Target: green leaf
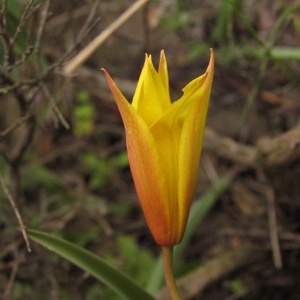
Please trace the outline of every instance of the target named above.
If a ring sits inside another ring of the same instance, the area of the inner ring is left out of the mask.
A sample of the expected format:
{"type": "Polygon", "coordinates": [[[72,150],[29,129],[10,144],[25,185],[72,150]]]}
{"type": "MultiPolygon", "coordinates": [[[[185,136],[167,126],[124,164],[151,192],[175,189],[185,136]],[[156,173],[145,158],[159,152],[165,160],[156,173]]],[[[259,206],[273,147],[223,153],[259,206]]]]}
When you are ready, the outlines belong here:
{"type": "Polygon", "coordinates": [[[26,230],[28,237],[45,247],[68,260],[79,267],[95,277],[113,289],[125,299],[136,300],[154,300],[154,297],[149,294],[128,277],[111,267],[106,261],[85,249],[78,246],[67,241],[49,234],[34,230],[26,230]]]}
{"type": "Polygon", "coordinates": [[[124,266],[123,270],[126,270],[126,273],[130,275],[137,283],[143,285],[148,282],[149,273],[149,269],[151,269],[155,260],[151,252],[146,249],[141,248],[133,237],[125,235],[121,235],[117,237],[117,243],[119,251],[120,251],[124,266]]]}

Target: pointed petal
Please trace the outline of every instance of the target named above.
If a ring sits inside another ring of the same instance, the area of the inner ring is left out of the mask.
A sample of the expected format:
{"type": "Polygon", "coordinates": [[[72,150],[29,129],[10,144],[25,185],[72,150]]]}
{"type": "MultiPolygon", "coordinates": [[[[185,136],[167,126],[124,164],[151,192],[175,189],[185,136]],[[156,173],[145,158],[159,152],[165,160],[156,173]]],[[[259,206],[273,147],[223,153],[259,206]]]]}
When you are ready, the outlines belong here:
{"type": "Polygon", "coordinates": [[[182,223],[180,220],[181,213],[180,212],[180,206],[178,196],[178,185],[179,173],[178,164],[179,148],[181,137],[183,124],[192,103],[189,99],[186,98],[181,101],[175,101],[167,112],[151,126],[150,130],[155,140],[160,155],[166,182],[167,196],[165,199],[168,213],[167,216],[170,229],[169,232],[169,239],[173,241],[174,244],[179,243],[183,234],[182,227],[182,223]]]}
{"type": "Polygon", "coordinates": [[[163,82],[164,87],[168,94],[169,94],[169,80],[167,64],[166,58],[163,50],[162,49],[160,56],[160,60],[159,64],[158,73],[160,77],[162,84],[163,82]]]}
{"type": "Polygon", "coordinates": [[[139,114],[149,126],[155,122],[171,104],[170,97],[168,92],[158,73],[154,68],[150,55],[148,58],[146,55],[145,63],[141,74],[138,83],[137,89],[135,94],[133,98],[132,106],[135,107],[139,114]]]}
{"type": "MultiPolygon", "coordinates": [[[[179,171],[178,188],[178,201],[180,206],[179,210],[181,215],[179,219],[185,225],[187,220],[189,209],[195,188],[202,145],[204,131],[213,78],[214,68],[214,54],[212,50],[209,64],[206,73],[195,80],[188,84],[184,91],[185,93],[183,97],[189,97],[189,99],[193,101],[191,106],[189,108],[182,130],[179,148],[179,156],[178,167],[179,171]]],[[[183,226],[183,232],[185,226],[183,226]]]]}
{"type": "Polygon", "coordinates": [[[137,110],[138,110],[139,102],[140,98],[141,100],[141,95],[143,83],[145,76],[146,71],[147,55],[145,55],[145,60],[144,65],[141,72],[137,85],[133,98],[132,102],[132,106],[137,110]]]}
{"type": "Polygon", "coordinates": [[[166,213],[167,209],[163,200],[166,199],[165,177],[163,175],[162,165],[159,155],[156,142],[150,132],[147,125],[137,112],[135,108],[131,106],[119,90],[107,72],[104,70],[110,88],[115,98],[124,123],[126,135],[126,140],[130,165],[131,170],[139,199],[149,228],[154,238],[159,245],[163,245],[168,243],[168,231],[169,225],[167,221],[166,213]]]}
{"type": "Polygon", "coordinates": [[[208,106],[213,74],[213,53],[209,65],[205,74],[192,81],[183,89],[184,95],[178,100],[173,103],[169,110],[164,113],[150,128],[150,130],[156,142],[164,166],[165,176],[167,181],[168,195],[166,199],[166,206],[168,206],[168,217],[170,224],[170,240],[180,242],[183,235],[188,215],[190,204],[192,200],[196,182],[204,129],[207,110],[208,106]]]}

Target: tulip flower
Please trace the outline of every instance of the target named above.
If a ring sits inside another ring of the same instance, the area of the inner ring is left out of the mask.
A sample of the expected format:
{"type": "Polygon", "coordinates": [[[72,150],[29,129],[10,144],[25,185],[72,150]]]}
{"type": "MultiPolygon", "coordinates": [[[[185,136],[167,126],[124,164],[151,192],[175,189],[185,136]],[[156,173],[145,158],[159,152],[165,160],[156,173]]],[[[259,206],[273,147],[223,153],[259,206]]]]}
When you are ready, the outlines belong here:
{"type": "Polygon", "coordinates": [[[161,54],[158,70],[153,66],[151,55],[146,55],[144,64],[131,104],[123,95],[107,72],[104,71],[110,88],[118,106],[125,128],[127,149],[130,167],[137,192],[148,226],[157,244],[163,247],[171,247],[181,242],[184,233],[195,188],[199,166],[200,155],[213,77],[214,63],[214,55],[211,49],[211,58],[207,69],[204,74],[193,80],[184,87],[182,97],[173,103],[170,98],[167,62],[163,50],[161,54]]]}

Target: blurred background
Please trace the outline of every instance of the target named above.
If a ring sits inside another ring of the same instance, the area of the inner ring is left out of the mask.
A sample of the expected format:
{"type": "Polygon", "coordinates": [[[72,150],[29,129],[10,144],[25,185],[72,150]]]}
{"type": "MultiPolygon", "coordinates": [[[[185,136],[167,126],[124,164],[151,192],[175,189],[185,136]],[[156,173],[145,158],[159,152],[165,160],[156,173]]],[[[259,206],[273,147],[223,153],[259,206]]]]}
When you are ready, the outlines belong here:
{"type": "Polygon", "coordinates": [[[133,15],[73,72],[66,77],[63,67],[135,2],[131,1],[107,0],[99,1],[57,1],[1,0],[0,27],[0,183],[0,291],[1,299],[89,299],[120,299],[112,291],[73,265],[31,241],[32,252],[28,253],[12,203],[16,205],[26,227],[45,231],[67,239],[96,253],[143,285],[147,287],[160,250],[150,235],[139,206],[128,165],[122,121],[101,69],[106,68],[128,99],[132,97],[143,64],[145,52],[152,55],[154,64],[158,64],[160,50],[164,48],[168,61],[172,99],[181,97],[181,90],[187,83],[205,72],[209,58],[209,49],[213,48],[216,56],[215,73],[195,202],[208,204],[203,217],[194,212],[195,226],[176,263],[176,272],[183,291],[183,299],[299,299],[300,261],[300,130],[299,126],[300,94],[300,2],[296,0],[215,0],[211,1],[173,0],[150,1],[133,15]]]}

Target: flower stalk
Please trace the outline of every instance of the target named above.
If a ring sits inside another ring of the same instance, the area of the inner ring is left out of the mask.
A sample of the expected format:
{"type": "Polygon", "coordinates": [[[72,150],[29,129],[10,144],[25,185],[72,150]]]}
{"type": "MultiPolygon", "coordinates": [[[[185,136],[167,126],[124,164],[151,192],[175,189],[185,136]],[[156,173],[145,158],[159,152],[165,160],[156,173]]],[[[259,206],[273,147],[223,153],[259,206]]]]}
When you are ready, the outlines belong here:
{"type": "Polygon", "coordinates": [[[163,265],[165,279],[169,294],[171,300],[181,300],[181,299],[177,285],[175,280],[173,268],[173,247],[162,247],[162,251],[163,265]]]}

